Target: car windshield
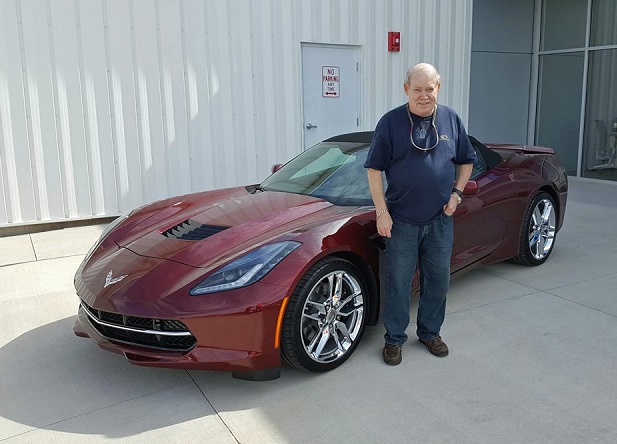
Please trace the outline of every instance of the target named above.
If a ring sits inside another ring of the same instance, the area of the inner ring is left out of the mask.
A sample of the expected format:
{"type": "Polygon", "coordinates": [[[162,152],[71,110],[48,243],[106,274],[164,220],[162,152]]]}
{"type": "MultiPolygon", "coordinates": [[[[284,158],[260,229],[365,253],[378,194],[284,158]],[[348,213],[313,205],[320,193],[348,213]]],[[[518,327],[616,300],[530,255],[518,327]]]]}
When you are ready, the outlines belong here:
{"type": "Polygon", "coordinates": [[[368,145],[364,143],[338,142],[322,142],[297,156],[265,180],[260,187],[266,191],[276,191],[307,195],[324,199],[334,204],[347,206],[366,205],[373,205],[369,189],[366,170],[363,166],[368,152],[368,145]]]}

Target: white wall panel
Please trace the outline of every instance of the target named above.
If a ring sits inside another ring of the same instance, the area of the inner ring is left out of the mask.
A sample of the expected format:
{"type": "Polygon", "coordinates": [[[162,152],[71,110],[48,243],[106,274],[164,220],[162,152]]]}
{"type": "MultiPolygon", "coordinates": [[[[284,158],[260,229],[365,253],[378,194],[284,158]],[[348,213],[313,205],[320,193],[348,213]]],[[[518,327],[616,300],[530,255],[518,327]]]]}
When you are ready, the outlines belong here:
{"type": "MultiPolygon", "coordinates": [[[[280,158],[287,147],[277,145],[277,134],[274,128],[278,127],[275,106],[275,94],[281,94],[286,95],[293,92],[284,90],[279,85],[278,80],[286,74],[274,69],[274,44],[272,14],[269,9],[263,7],[263,2],[259,0],[251,0],[251,9],[253,18],[251,27],[253,36],[252,53],[252,66],[254,77],[252,87],[255,110],[254,114],[255,124],[255,136],[258,143],[263,147],[258,158],[258,165],[265,168],[269,159],[280,158]]],[[[287,40],[292,40],[292,36],[287,36],[287,40]]],[[[289,74],[289,66],[286,73],[289,74]]]]}
{"type": "Polygon", "coordinates": [[[75,2],[78,25],[77,41],[79,50],[80,66],[80,87],[82,98],[82,109],[86,137],[85,141],[88,164],[78,166],[88,171],[88,183],[77,184],[77,186],[84,187],[89,185],[91,201],[91,215],[116,214],[119,210],[119,206],[115,155],[113,135],[110,88],[111,80],[107,57],[106,26],[103,16],[105,10],[103,2],[97,0],[88,2],[75,2]]]}
{"type": "Polygon", "coordinates": [[[189,129],[188,133],[191,164],[190,172],[192,189],[196,190],[205,189],[211,189],[215,187],[214,176],[215,169],[212,154],[213,149],[211,120],[212,110],[210,97],[209,62],[208,64],[209,52],[206,37],[207,33],[205,3],[200,0],[189,0],[184,2],[185,48],[186,59],[187,105],[189,120],[189,129]]]}
{"type": "Polygon", "coordinates": [[[188,128],[184,70],[185,66],[185,57],[182,43],[183,27],[183,20],[178,1],[167,0],[158,2],[159,14],[159,41],[162,81],[165,139],[165,145],[168,189],[166,194],[177,195],[192,192],[190,176],[184,172],[190,171],[190,164],[188,140],[188,128]]]}
{"type": "Polygon", "coordinates": [[[240,23],[235,22],[230,23],[228,19],[227,8],[240,8],[241,2],[206,2],[206,26],[208,31],[209,55],[210,53],[209,64],[211,95],[213,138],[212,146],[215,171],[215,186],[229,186],[237,183],[236,162],[241,160],[236,155],[237,145],[236,141],[237,135],[234,130],[234,82],[231,76],[231,53],[232,49],[230,40],[234,32],[240,32],[240,23]]]}
{"type": "Polygon", "coordinates": [[[138,134],[142,165],[143,201],[150,201],[155,200],[160,196],[168,194],[169,190],[167,178],[166,142],[164,132],[165,123],[163,118],[164,114],[162,110],[163,97],[160,72],[158,34],[158,18],[154,3],[150,3],[137,9],[131,4],[131,9],[134,39],[135,68],[133,73],[136,93],[138,134]]]}
{"type": "Polygon", "coordinates": [[[63,193],[60,170],[59,155],[60,148],[56,127],[52,77],[52,61],[47,2],[35,0],[22,0],[18,5],[18,15],[21,20],[23,38],[22,55],[24,79],[29,144],[35,188],[34,198],[38,217],[42,219],[60,219],[65,217],[63,193]]]}
{"type": "Polygon", "coordinates": [[[384,112],[405,101],[402,85],[407,67],[424,60],[435,64],[443,76],[440,102],[451,105],[467,118],[472,0],[148,0],[4,0],[0,4],[0,225],[118,214],[150,201],[182,193],[257,182],[268,175],[270,166],[298,154],[302,148],[301,43],[349,44],[361,48],[361,129],[371,130],[384,112]],[[401,31],[401,53],[387,52],[387,31],[401,31]]]}
{"type": "Polygon", "coordinates": [[[80,80],[79,49],[77,43],[77,19],[75,13],[75,2],[71,0],[54,0],[52,9],[48,7],[48,14],[50,18],[50,35],[52,51],[52,85],[60,167],[65,215],[72,218],[91,215],[88,169],[84,167],[88,162],[85,144],[85,138],[81,91],[78,87],[80,80]]]}
{"type": "Polygon", "coordinates": [[[2,173],[2,182],[3,206],[0,210],[1,223],[9,221],[29,221],[38,219],[34,197],[34,183],[31,167],[28,131],[24,95],[27,91],[23,84],[22,59],[21,29],[18,25],[16,3],[0,1],[0,129],[1,133],[0,144],[0,165],[2,173]]]}
{"type": "Polygon", "coordinates": [[[222,186],[234,185],[246,178],[260,177],[262,168],[258,167],[259,152],[265,149],[255,134],[255,121],[256,105],[253,94],[253,81],[252,26],[252,9],[249,0],[235,1],[232,8],[227,8],[226,20],[233,28],[229,35],[229,46],[231,69],[231,81],[233,105],[232,120],[233,127],[228,129],[236,136],[234,155],[238,160],[236,171],[236,182],[228,182],[222,186]]]}
{"type": "MultiPolygon", "coordinates": [[[[133,15],[132,7],[134,3],[123,0],[105,0],[103,17],[106,30],[105,38],[108,68],[110,79],[110,86],[112,129],[112,141],[116,166],[115,170],[119,207],[116,211],[122,212],[130,210],[142,203],[143,186],[142,181],[142,165],[138,133],[136,91],[134,77],[134,32],[132,19],[133,15]]],[[[140,2],[140,6],[146,10],[152,6],[152,2],[140,2]]]]}

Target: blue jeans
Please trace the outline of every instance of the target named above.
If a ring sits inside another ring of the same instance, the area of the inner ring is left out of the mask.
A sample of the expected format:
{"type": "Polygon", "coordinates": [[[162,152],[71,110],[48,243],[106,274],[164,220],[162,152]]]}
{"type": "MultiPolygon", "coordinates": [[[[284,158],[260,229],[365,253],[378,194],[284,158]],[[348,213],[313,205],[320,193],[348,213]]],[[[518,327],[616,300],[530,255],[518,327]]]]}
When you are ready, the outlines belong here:
{"type": "Polygon", "coordinates": [[[410,320],[412,281],[417,265],[420,272],[420,297],[417,318],[417,337],[422,340],[430,340],[438,336],[445,317],[446,297],[450,280],[450,264],[453,240],[453,218],[443,213],[427,225],[410,224],[394,220],[390,238],[386,238],[386,252],[387,274],[383,321],[386,329],[385,340],[387,344],[403,345],[408,338],[405,332],[410,320]]]}

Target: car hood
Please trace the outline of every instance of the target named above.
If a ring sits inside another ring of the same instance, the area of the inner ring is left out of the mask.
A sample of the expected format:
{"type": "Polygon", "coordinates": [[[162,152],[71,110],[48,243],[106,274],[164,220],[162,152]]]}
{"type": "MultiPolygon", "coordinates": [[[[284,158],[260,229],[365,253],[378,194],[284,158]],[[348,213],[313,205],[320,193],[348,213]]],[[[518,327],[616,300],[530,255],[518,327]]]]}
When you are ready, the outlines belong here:
{"type": "Polygon", "coordinates": [[[213,192],[197,193],[145,207],[130,217],[119,229],[112,233],[113,239],[118,246],[126,248],[141,256],[171,260],[194,267],[215,267],[246,251],[283,235],[295,238],[311,225],[337,219],[354,212],[358,207],[339,207],[321,199],[295,194],[269,191],[252,194],[242,187],[213,192]]]}

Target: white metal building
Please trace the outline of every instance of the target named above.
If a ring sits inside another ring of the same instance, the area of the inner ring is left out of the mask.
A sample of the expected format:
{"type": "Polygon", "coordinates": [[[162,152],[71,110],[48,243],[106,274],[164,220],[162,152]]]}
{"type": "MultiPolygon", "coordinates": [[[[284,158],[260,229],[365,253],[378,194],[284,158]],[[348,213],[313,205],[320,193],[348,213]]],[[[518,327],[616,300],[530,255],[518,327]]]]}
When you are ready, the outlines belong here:
{"type": "Polygon", "coordinates": [[[617,0],[0,0],[0,231],[60,221],[77,221],[120,214],[150,201],[184,193],[258,182],[269,174],[271,164],[284,162],[314,143],[334,134],[373,129],[381,114],[406,100],[402,85],[406,68],[421,61],[433,63],[444,79],[438,100],[457,109],[471,134],[486,142],[528,143],[554,147],[571,176],[617,181],[617,0]],[[389,32],[400,32],[400,51],[388,51],[389,32]]]}
{"type": "Polygon", "coordinates": [[[311,142],[337,133],[373,129],[381,114],[404,101],[403,85],[405,69],[421,60],[436,64],[444,80],[439,100],[457,109],[466,119],[469,86],[472,0],[89,0],[1,0],[0,11],[0,226],[116,215],[160,198],[196,191],[258,182],[268,175],[272,164],[289,160],[311,142]],[[324,96],[322,69],[338,68],[338,81],[332,86],[335,97],[324,96]],[[388,35],[392,31],[401,32],[400,52],[388,52],[388,35]]]}

